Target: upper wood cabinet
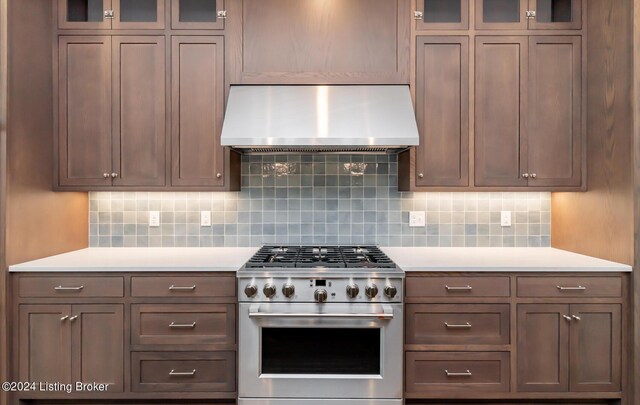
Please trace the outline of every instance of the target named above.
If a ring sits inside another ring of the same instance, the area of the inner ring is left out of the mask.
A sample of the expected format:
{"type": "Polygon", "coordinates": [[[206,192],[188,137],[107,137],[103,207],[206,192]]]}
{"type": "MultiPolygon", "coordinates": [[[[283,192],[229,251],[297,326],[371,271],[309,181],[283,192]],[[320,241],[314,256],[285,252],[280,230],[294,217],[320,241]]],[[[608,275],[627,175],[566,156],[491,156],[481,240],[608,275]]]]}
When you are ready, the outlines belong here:
{"type": "Polygon", "coordinates": [[[570,187],[578,188],[583,185],[583,163],[584,139],[582,128],[582,69],[581,38],[577,36],[547,36],[543,37],[480,37],[476,38],[475,107],[475,185],[481,187],[485,186],[570,187]]]}
{"type": "Polygon", "coordinates": [[[416,31],[429,30],[465,30],[469,28],[469,2],[473,0],[416,0],[416,9],[414,12],[414,18],[416,21],[416,31]]]}
{"type": "Polygon", "coordinates": [[[164,36],[121,37],[64,36],[59,39],[59,78],[58,83],[59,103],[58,160],[59,186],[103,187],[108,186],[159,186],[165,184],[165,54],[164,36]]]}
{"type": "Polygon", "coordinates": [[[225,0],[173,0],[171,3],[171,27],[174,29],[224,29],[225,25],[224,22],[226,18],[225,0]]]}
{"type": "Polygon", "coordinates": [[[416,57],[416,112],[420,135],[420,144],[416,149],[416,186],[469,186],[469,50],[468,37],[419,36],[417,40],[416,57]]]}
{"type": "Polygon", "coordinates": [[[240,0],[229,4],[229,18],[227,22],[230,33],[230,71],[235,75],[230,80],[235,83],[328,84],[386,84],[409,83],[410,25],[410,0],[240,0]],[[240,12],[242,17],[233,17],[240,12]]]}
{"type": "Polygon", "coordinates": [[[220,140],[224,108],[224,41],[222,36],[173,36],[172,42],[172,184],[178,186],[210,186],[219,187],[224,185],[224,163],[225,151],[220,145],[220,140]]]}
{"type": "Polygon", "coordinates": [[[165,25],[165,0],[58,0],[58,27],[62,29],[163,29],[165,25]]]}
{"type": "Polygon", "coordinates": [[[580,29],[582,25],[582,0],[475,0],[475,13],[476,19],[475,23],[477,29],[502,29],[515,30],[538,29],[580,29]]]}

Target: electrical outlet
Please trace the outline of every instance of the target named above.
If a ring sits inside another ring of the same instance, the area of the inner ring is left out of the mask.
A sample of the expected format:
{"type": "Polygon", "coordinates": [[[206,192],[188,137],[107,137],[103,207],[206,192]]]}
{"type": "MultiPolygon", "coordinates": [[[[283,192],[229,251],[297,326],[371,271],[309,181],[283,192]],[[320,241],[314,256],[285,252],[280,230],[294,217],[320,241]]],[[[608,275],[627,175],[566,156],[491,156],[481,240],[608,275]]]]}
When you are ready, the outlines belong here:
{"type": "Polygon", "coordinates": [[[149,211],[149,226],[152,227],[159,227],[160,225],[160,212],[158,211],[149,211]]]}
{"type": "Polygon", "coordinates": [[[201,227],[210,227],[212,224],[211,211],[201,211],[200,214],[200,219],[201,219],[200,223],[201,227]]]}
{"type": "Polygon", "coordinates": [[[504,227],[511,227],[512,223],[512,216],[511,211],[501,211],[501,226],[504,227]]]}
{"type": "Polygon", "coordinates": [[[413,212],[409,212],[409,226],[412,227],[425,227],[426,225],[426,221],[425,212],[423,211],[411,211],[413,212]]]}

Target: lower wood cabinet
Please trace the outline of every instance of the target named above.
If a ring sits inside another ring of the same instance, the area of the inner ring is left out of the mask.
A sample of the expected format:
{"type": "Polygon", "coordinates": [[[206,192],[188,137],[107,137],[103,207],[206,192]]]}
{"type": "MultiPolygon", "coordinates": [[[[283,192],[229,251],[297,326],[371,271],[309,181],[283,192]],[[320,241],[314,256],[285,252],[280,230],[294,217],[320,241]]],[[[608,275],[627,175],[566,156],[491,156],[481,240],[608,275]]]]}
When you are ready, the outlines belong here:
{"type": "Polygon", "coordinates": [[[38,305],[21,305],[19,309],[19,347],[20,381],[73,383],[78,382],[94,382],[102,384],[109,384],[107,393],[122,392],[124,385],[124,328],[123,305],[101,305],[97,304],[77,305],[38,305]]]}
{"type": "Polygon", "coordinates": [[[621,306],[616,304],[519,304],[518,309],[518,390],[525,392],[565,391],[586,392],[604,392],[621,390],[621,306]]]}

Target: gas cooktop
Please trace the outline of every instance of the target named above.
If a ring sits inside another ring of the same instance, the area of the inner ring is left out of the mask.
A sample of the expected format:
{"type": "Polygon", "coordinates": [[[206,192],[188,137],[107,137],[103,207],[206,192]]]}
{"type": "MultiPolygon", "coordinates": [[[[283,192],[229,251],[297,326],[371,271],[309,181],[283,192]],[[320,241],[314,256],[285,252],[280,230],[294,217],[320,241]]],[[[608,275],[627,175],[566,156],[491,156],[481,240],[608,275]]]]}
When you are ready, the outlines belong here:
{"type": "Polygon", "coordinates": [[[396,268],[396,264],[390,259],[376,246],[357,246],[263,246],[245,265],[244,270],[254,270],[278,268],[283,269],[391,269],[396,268]]]}

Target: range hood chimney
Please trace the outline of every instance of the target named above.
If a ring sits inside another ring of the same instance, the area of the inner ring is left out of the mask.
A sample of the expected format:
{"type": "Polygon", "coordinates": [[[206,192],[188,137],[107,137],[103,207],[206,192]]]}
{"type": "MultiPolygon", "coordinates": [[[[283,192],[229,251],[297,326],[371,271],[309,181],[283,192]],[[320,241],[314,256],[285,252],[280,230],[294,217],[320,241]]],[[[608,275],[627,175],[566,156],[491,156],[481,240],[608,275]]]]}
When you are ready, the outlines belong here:
{"type": "Polygon", "coordinates": [[[396,152],[419,144],[419,137],[409,87],[405,85],[350,85],[266,86],[232,86],[230,92],[222,130],[221,144],[246,153],[305,152],[370,152],[375,153],[396,152]]]}

